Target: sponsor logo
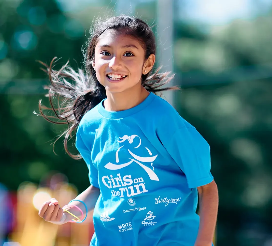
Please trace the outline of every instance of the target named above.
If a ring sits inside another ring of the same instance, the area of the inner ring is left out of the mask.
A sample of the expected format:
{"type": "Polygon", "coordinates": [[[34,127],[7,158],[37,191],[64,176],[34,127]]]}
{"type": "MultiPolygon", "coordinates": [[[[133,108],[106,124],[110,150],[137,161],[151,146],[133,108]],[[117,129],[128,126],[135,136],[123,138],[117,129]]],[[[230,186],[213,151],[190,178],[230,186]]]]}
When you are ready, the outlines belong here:
{"type": "Polygon", "coordinates": [[[141,211],[146,210],[146,207],[138,207],[140,208],[135,207],[137,208],[126,209],[128,210],[123,210],[123,213],[127,213],[135,211],[141,211]]]}
{"type": "Polygon", "coordinates": [[[127,222],[129,223],[122,224],[118,226],[119,232],[124,232],[128,231],[133,230],[133,228],[131,222],[127,222]]]}
{"type": "MultiPolygon", "coordinates": [[[[125,209],[124,208],[123,213],[127,213],[135,211],[142,211],[146,209],[146,207],[133,207],[135,208],[125,209]]],[[[129,198],[128,201],[127,201],[130,206],[135,206],[136,204],[135,200],[131,198],[129,198]]]]}
{"type": "Polygon", "coordinates": [[[116,219],[114,218],[110,218],[108,214],[108,212],[105,212],[100,215],[100,220],[104,222],[108,222],[116,219]]]}
{"type": "Polygon", "coordinates": [[[136,204],[136,202],[131,198],[128,199],[128,204],[131,206],[135,206],[136,204]]]}
{"type": "Polygon", "coordinates": [[[158,205],[156,204],[161,204],[161,203],[165,205],[165,207],[169,205],[170,204],[176,204],[181,201],[181,198],[166,198],[168,197],[162,198],[160,196],[157,198],[155,198],[155,204],[158,205]]]}
{"type": "Polygon", "coordinates": [[[154,216],[152,211],[149,211],[146,216],[146,217],[142,222],[143,225],[146,226],[154,226],[157,222],[152,221],[154,220],[156,216],[154,216]]]}

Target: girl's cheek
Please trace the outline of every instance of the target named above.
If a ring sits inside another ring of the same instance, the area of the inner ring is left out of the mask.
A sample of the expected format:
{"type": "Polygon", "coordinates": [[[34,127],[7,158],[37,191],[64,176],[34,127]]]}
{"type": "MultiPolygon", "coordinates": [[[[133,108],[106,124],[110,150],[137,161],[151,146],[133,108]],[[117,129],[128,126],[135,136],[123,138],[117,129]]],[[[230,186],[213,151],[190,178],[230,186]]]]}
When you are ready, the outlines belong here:
{"type": "Polygon", "coordinates": [[[102,60],[99,60],[97,64],[100,69],[104,67],[105,66],[107,66],[109,62],[110,61],[106,60],[100,59],[102,60]]]}
{"type": "Polygon", "coordinates": [[[103,79],[100,78],[102,77],[98,74],[96,74],[96,77],[99,83],[104,86],[103,79]]]}

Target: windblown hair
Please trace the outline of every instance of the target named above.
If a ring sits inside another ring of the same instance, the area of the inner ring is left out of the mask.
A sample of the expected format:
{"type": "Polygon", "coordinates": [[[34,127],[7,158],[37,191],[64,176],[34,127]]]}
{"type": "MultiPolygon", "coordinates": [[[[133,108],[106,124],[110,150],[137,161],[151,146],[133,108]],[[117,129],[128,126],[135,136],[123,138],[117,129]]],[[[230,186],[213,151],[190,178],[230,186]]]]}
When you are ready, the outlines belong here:
{"type": "MultiPolygon", "coordinates": [[[[100,84],[96,77],[96,73],[91,64],[94,58],[95,52],[95,47],[101,34],[110,29],[114,29],[121,33],[134,37],[139,41],[145,51],[145,60],[152,54],[156,54],[156,47],[154,34],[149,26],[143,21],[137,18],[125,16],[111,17],[105,21],[100,19],[95,21],[93,28],[90,29],[90,37],[83,49],[85,70],[79,69],[75,72],[67,63],[59,70],[53,70],[54,63],[57,58],[53,58],[49,66],[43,62],[39,62],[45,67],[44,71],[49,75],[50,85],[45,87],[48,91],[49,100],[51,107],[49,108],[42,105],[40,99],[39,106],[40,114],[49,122],[57,124],[68,124],[68,129],[60,136],[65,135],[64,142],[64,147],[69,156],[75,159],[80,159],[82,156],[72,154],[68,149],[67,143],[74,130],[76,130],[83,116],[91,109],[101,102],[106,96],[105,88],[100,84]],[[45,114],[44,110],[50,110],[54,112],[55,116],[50,116],[45,114]],[[55,105],[57,99],[57,107],[55,105]]],[[[175,90],[179,87],[161,87],[169,82],[173,77],[169,72],[163,73],[159,73],[159,69],[152,73],[151,71],[147,74],[142,74],[142,86],[148,91],[154,93],[167,90],[175,90]]]]}

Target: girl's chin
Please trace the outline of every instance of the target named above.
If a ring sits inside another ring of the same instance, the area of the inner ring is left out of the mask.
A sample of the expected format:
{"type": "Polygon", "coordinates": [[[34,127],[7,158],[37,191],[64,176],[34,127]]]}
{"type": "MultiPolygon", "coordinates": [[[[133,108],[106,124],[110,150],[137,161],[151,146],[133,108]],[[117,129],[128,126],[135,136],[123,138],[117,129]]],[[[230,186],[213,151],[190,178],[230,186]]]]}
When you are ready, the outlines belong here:
{"type": "Polygon", "coordinates": [[[124,92],[125,89],[120,87],[118,89],[117,87],[113,88],[112,86],[106,86],[105,88],[106,92],[111,93],[119,93],[124,92]]]}

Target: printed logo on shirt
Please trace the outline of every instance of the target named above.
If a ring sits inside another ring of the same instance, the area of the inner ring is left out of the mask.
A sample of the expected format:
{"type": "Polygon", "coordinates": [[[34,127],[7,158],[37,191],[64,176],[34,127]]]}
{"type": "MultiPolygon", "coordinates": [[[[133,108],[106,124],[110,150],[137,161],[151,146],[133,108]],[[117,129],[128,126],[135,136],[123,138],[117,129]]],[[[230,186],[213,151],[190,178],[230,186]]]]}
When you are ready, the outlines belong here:
{"type": "Polygon", "coordinates": [[[133,179],[132,180],[131,175],[125,175],[122,177],[119,172],[115,178],[113,175],[105,176],[102,177],[102,181],[105,186],[110,189],[111,189],[111,192],[112,196],[123,197],[129,197],[137,195],[148,192],[148,191],[145,186],[144,180],[142,177],[133,179]],[[116,190],[112,190],[116,188],[118,189],[116,190]]]}
{"type": "Polygon", "coordinates": [[[154,216],[152,211],[149,211],[146,216],[146,217],[142,222],[143,225],[146,226],[154,226],[157,222],[152,221],[154,220],[156,216],[154,216]]]}
{"type": "Polygon", "coordinates": [[[136,204],[136,202],[131,198],[128,199],[128,204],[131,206],[135,206],[136,204]]]}
{"type": "MultiPolygon", "coordinates": [[[[133,207],[135,208],[125,209],[124,208],[123,213],[127,213],[135,211],[141,211],[146,210],[146,207],[133,207]]],[[[130,206],[135,206],[136,204],[135,200],[131,198],[129,198],[128,201],[127,201],[130,206]]]]}
{"type": "MultiPolygon", "coordinates": [[[[129,149],[128,150],[128,151],[131,156],[130,161],[129,161],[125,163],[119,163],[119,157],[118,152],[125,146],[121,146],[116,152],[116,161],[115,159],[116,164],[110,162],[105,165],[105,169],[106,168],[110,170],[118,170],[126,167],[134,163],[138,164],[141,168],[143,168],[148,175],[150,179],[155,181],[159,181],[159,179],[154,170],[153,162],[155,161],[158,155],[153,155],[151,151],[146,147],[145,147],[147,154],[147,156],[139,156],[135,154],[129,149]],[[144,162],[145,164],[150,163],[151,168],[143,164],[144,162]]],[[[124,137],[119,137],[120,140],[117,142],[121,143],[127,141],[131,144],[134,142],[134,139],[138,139],[139,143],[138,144],[135,148],[139,148],[141,145],[141,138],[137,135],[133,135],[129,136],[127,135],[122,136],[124,137]]]]}
{"type": "Polygon", "coordinates": [[[129,223],[122,224],[118,226],[119,230],[119,232],[124,232],[128,231],[133,230],[133,228],[131,222],[127,222],[129,223]]]}
{"type": "Polygon", "coordinates": [[[123,213],[127,213],[135,211],[142,211],[146,210],[146,207],[138,207],[140,208],[136,207],[134,208],[129,209],[125,210],[127,209],[123,210],[123,213]]]}
{"type": "Polygon", "coordinates": [[[116,219],[114,218],[110,218],[107,211],[106,211],[100,215],[100,220],[104,222],[108,222],[116,219]]]}
{"type": "Polygon", "coordinates": [[[158,204],[164,204],[165,206],[165,207],[169,205],[170,204],[176,204],[180,202],[181,200],[181,198],[166,198],[168,197],[162,198],[160,196],[157,198],[155,198],[155,202],[156,206],[158,204]]]}

